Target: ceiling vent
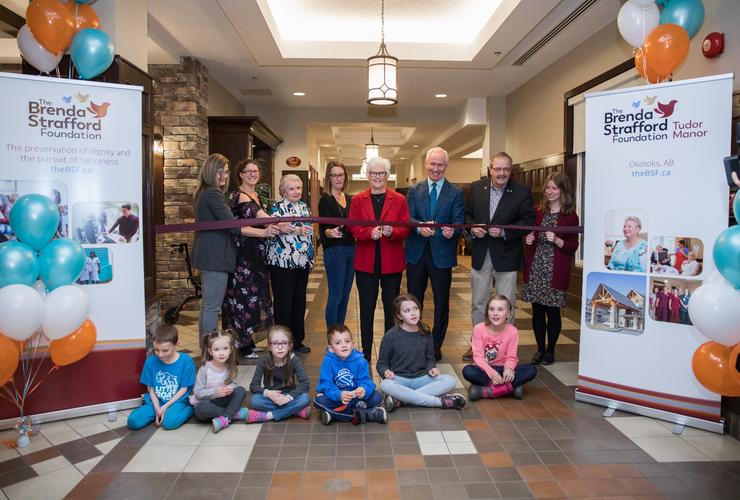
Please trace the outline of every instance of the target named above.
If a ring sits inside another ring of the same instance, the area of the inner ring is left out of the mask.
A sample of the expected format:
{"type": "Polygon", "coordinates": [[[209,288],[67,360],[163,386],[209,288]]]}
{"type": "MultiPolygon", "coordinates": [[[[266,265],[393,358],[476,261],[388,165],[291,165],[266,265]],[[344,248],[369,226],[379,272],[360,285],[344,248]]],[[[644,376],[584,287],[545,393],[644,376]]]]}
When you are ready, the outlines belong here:
{"type": "Polygon", "coordinates": [[[529,59],[538,52],[549,42],[572,23],[589,8],[599,1],[597,0],[586,0],[574,10],[528,50],[518,59],[513,64],[513,66],[521,66],[529,59]]]}
{"type": "Polygon", "coordinates": [[[243,95],[248,96],[271,96],[272,94],[271,89],[262,89],[246,88],[242,88],[237,90],[243,95]]]}

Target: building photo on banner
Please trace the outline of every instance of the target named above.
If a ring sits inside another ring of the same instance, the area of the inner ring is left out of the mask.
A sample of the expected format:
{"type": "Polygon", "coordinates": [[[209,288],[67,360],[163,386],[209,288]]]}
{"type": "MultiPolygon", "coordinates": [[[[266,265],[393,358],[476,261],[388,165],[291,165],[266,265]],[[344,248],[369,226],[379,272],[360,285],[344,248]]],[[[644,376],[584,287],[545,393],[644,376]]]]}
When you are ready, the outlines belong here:
{"type": "Polygon", "coordinates": [[[145,339],[143,256],[139,215],[141,204],[141,87],[1,73],[0,78],[0,106],[2,110],[0,162],[4,169],[0,180],[0,205],[5,216],[0,227],[3,243],[0,249],[0,347],[16,354],[17,364],[3,367],[1,383],[10,382],[0,404],[0,428],[14,427],[18,415],[34,415],[34,423],[48,422],[85,406],[96,412],[137,406],[139,399],[138,368],[145,357],[145,339]],[[69,391],[73,386],[87,387],[86,391],[69,391]],[[105,380],[102,384],[89,384],[92,379],[105,380]]]}
{"type": "MultiPolygon", "coordinates": [[[[729,190],[722,164],[730,143],[732,75],[710,77],[586,94],[586,142],[585,211],[588,219],[584,234],[584,291],[577,399],[661,419],[721,432],[720,394],[708,387],[696,365],[704,343],[711,339],[695,321],[702,313],[730,317],[737,312],[722,308],[721,300],[702,299],[703,282],[723,279],[715,269],[717,257],[716,237],[728,227],[727,206],[729,190]]],[[[723,282],[731,293],[733,285],[723,282]]]]}

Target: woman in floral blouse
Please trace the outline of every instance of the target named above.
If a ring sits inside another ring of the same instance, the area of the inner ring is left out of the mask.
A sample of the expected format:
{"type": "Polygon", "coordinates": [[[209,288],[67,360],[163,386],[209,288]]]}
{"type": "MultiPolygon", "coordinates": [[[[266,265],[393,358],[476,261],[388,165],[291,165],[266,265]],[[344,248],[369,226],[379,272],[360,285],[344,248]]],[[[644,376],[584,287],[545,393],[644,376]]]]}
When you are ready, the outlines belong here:
{"type": "MultiPolygon", "coordinates": [[[[280,233],[270,241],[267,258],[273,295],[275,323],[289,327],[292,332],[294,340],[294,351],[300,353],[310,353],[310,348],[302,344],[305,336],[304,321],[308,276],[314,264],[313,229],[310,223],[295,223],[283,222],[278,225],[280,233]]],[[[302,180],[294,174],[287,174],[281,179],[279,188],[282,198],[273,206],[272,215],[280,217],[311,217],[310,211],[307,205],[301,201],[302,189],[302,180]]]]}

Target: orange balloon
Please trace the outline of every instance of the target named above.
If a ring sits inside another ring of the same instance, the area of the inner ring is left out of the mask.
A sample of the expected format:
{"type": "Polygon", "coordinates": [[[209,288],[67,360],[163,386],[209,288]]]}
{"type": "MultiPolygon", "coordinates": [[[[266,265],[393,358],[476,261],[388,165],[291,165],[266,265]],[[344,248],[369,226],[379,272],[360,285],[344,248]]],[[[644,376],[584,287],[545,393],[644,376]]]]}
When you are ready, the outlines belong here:
{"type": "Polygon", "coordinates": [[[674,24],[661,24],[656,27],[646,38],[642,51],[647,65],[653,73],[663,78],[667,78],[671,74],[681,65],[688,55],[689,45],[690,40],[688,34],[685,29],[678,25],[674,24]]]}
{"type": "Polygon", "coordinates": [[[659,83],[665,80],[666,78],[656,74],[647,64],[646,60],[643,56],[643,52],[641,48],[638,48],[636,52],[635,59],[635,67],[637,71],[647,82],[652,83],[659,83]]]}
{"type": "Polygon", "coordinates": [[[55,54],[62,54],[69,45],[75,33],[74,19],[66,5],[61,3],[57,0],[33,0],[29,5],[26,11],[26,22],[34,38],[46,49],[55,54]]]}
{"type": "Polygon", "coordinates": [[[729,347],[715,342],[708,342],[701,345],[695,352],[692,359],[692,369],[697,379],[704,387],[713,392],[726,396],[736,397],[740,396],[740,384],[735,379],[729,369],[735,369],[735,358],[730,359],[733,352],[733,347],[729,347]]]}
{"type": "Polygon", "coordinates": [[[100,29],[100,21],[94,9],[89,4],[78,4],[73,0],[64,5],[70,12],[71,16],[73,17],[76,31],[89,28],[100,29]]]}
{"type": "Polygon", "coordinates": [[[93,322],[87,319],[80,328],[71,334],[56,340],[52,340],[49,346],[49,350],[52,362],[58,366],[64,366],[75,363],[89,354],[94,348],[96,341],[96,328],[93,322]]]}
{"type": "Polygon", "coordinates": [[[4,336],[0,335],[0,386],[2,386],[12,378],[16,370],[19,363],[19,352],[17,347],[15,341],[4,336]]]}

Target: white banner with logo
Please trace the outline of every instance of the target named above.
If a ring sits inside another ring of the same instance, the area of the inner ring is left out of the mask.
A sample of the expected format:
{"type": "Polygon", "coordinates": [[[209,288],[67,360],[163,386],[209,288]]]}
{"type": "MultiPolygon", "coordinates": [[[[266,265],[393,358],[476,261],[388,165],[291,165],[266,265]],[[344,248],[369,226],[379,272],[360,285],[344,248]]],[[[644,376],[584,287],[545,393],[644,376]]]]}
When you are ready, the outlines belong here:
{"type": "Polygon", "coordinates": [[[715,238],[728,224],[728,189],[722,164],[730,146],[732,75],[718,76],[588,94],[586,98],[586,150],[584,216],[584,275],[577,399],[715,430],[720,418],[720,396],[706,390],[694,377],[691,365],[693,353],[706,339],[692,327],[687,308],[691,295],[713,269],[712,249],[715,238]]]}
{"type": "MultiPolygon", "coordinates": [[[[4,112],[0,124],[0,205],[6,215],[19,196],[33,192],[47,196],[58,205],[62,217],[56,237],[66,237],[80,242],[85,250],[86,264],[78,283],[88,295],[91,307],[89,317],[97,327],[97,342],[95,351],[78,363],[64,367],[48,378],[28,400],[27,414],[60,410],[52,395],[60,391],[67,399],[68,407],[85,406],[102,402],[130,398],[140,392],[134,367],[124,366],[125,360],[143,358],[145,323],[143,259],[142,196],[141,87],[0,73],[0,108],[4,112]],[[73,390],[68,384],[85,381],[85,389],[73,390]]],[[[4,238],[13,239],[12,227],[1,226],[4,238]]]]}

